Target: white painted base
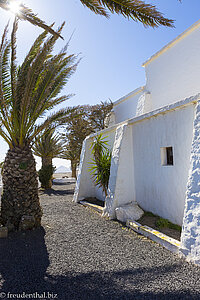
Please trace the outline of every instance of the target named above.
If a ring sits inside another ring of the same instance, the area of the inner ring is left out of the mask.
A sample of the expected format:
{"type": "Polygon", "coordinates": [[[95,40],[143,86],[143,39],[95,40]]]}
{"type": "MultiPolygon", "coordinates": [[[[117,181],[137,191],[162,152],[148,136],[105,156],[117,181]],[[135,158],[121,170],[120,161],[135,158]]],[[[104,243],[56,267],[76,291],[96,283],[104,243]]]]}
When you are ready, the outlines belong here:
{"type": "Polygon", "coordinates": [[[136,232],[145,236],[158,243],[170,251],[177,254],[179,253],[180,243],[180,242],[164,234],[145,225],[143,226],[137,222],[127,220],[127,226],[132,229],[136,232]]]}

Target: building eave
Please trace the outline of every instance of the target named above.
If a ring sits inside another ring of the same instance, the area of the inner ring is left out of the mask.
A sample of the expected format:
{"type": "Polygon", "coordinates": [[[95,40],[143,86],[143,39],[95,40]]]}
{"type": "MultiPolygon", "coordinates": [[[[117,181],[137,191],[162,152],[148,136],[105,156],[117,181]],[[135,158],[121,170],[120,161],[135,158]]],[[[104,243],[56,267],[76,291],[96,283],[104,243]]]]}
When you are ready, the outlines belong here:
{"type": "Polygon", "coordinates": [[[149,119],[154,118],[160,115],[164,115],[165,114],[179,109],[190,105],[192,104],[196,104],[198,100],[199,102],[200,100],[200,93],[197,94],[197,95],[186,98],[185,99],[166,106],[160,108],[152,111],[126,120],[122,122],[116,124],[112,126],[92,134],[87,137],[88,138],[92,138],[99,135],[100,133],[102,134],[106,134],[104,133],[115,131],[117,127],[123,124],[127,124],[130,125],[138,123],[149,119]]]}
{"type": "Polygon", "coordinates": [[[146,61],[142,64],[142,67],[145,67],[160,56],[161,55],[167,51],[179,42],[190,34],[195,30],[200,27],[200,20],[199,20],[196,22],[186,30],[175,38],[175,39],[170,42],[166,45],[160,50],[153,55],[146,61]]]}
{"type": "Polygon", "coordinates": [[[113,103],[114,106],[118,105],[127,100],[131,97],[135,96],[144,90],[145,86],[142,86],[138,88],[126,95],[122,97],[113,103]]]}

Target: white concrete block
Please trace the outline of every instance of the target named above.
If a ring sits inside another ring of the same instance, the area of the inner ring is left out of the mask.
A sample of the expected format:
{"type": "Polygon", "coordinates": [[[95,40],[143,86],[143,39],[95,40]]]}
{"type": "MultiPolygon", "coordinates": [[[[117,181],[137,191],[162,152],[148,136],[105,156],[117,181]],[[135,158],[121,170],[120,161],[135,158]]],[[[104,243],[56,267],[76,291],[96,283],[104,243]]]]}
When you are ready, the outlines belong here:
{"type": "Polygon", "coordinates": [[[140,208],[136,202],[133,202],[133,203],[122,206],[115,209],[116,213],[116,216],[118,220],[122,222],[126,222],[128,220],[136,220],[136,221],[140,219],[144,213],[144,211],[140,208]]]}

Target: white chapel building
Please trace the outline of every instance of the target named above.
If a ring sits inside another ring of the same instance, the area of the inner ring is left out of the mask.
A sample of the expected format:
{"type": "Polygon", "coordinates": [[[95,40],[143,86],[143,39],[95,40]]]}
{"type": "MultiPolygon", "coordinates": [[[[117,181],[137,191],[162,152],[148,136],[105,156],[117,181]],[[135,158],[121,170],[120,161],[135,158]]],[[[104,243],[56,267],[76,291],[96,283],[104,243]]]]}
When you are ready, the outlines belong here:
{"type": "Polygon", "coordinates": [[[200,264],[200,20],[154,55],[143,64],[146,74],[146,85],[131,92],[114,103],[111,122],[109,127],[101,132],[108,139],[112,155],[108,197],[105,198],[101,190],[94,185],[88,170],[89,166],[88,162],[92,159],[90,146],[95,134],[88,137],[84,141],[74,199],[75,203],[87,197],[96,197],[105,201],[104,214],[112,219],[116,218],[116,208],[136,202],[143,210],[148,211],[167,219],[176,224],[183,226],[181,238],[181,251],[188,259],[200,264]]]}

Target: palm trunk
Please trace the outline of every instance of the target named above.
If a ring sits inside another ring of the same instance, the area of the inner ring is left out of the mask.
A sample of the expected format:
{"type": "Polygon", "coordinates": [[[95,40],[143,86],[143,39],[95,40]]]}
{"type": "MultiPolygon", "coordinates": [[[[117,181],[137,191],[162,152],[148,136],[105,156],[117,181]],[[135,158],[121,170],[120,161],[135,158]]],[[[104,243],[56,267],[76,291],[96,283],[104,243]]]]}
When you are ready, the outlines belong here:
{"type": "Polygon", "coordinates": [[[76,173],[77,163],[72,160],[71,161],[71,166],[72,174],[72,178],[77,178],[76,173]]]}
{"type": "MultiPolygon", "coordinates": [[[[50,165],[53,166],[52,163],[52,157],[42,157],[42,168],[44,168],[50,165]]],[[[46,182],[45,186],[41,186],[46,189],[50,189],[52,186],[52,177],[51,177],[48,182],[46,182]]]]}
{"type": "Polygon", "coordinates": [[[42,167],[44,167],[50,165],[52,166],[52,158],[50,157],[42,157],[42,167]]]}
{"type": "Polygon", "coordinates": [[[3,224],[7,226],[10,230],[15,229],[15,230],[22,229],[30,229],[34,227],[40,226],[41,222],[42,210],[39,202],[38,189],[38,185],[37,174],[35,164],[35,160],[32,154],[31,148],[29,146],[22,148],[16,147],[9,149],[5,160],[3,172],[3,192],[1,200],[1,220],[3,224]],[[28,220],[29,224],[23,224],[28,220]]]}

